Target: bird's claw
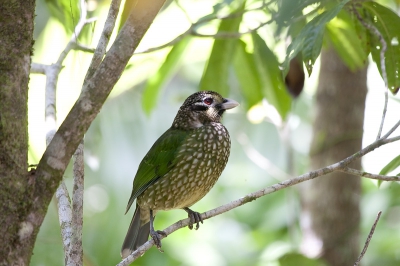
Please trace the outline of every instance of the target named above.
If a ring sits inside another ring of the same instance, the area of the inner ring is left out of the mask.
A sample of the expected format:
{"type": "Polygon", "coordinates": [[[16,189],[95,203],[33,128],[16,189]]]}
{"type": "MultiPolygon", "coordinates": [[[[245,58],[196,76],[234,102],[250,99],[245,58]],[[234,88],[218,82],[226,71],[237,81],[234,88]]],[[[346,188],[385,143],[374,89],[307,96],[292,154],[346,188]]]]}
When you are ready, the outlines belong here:
{"type": "Polygon", "coordinates": [[[196,224],[196,228],[194,229],[198,230],[200,225],[200,222],[203,223],[203,219],[201,218],[201,214],[198,212],[192,211],[191,209],[187,208],[183,209],[188,213],[188,218],[190,219],[188,227],[192,230],[193,228],[193,224],[196,224]]]}
{"type": "Polygon", "coordinates": [[[150,236],[151,236],[154,242],[154,243],[160,252],[164,252],[161,248],[162,244],[161,243],[161,236],[162,234],[165,238],[167,235],[164,231],[158,230],[157,231],[151,230],[150,232],[150,236]]]}

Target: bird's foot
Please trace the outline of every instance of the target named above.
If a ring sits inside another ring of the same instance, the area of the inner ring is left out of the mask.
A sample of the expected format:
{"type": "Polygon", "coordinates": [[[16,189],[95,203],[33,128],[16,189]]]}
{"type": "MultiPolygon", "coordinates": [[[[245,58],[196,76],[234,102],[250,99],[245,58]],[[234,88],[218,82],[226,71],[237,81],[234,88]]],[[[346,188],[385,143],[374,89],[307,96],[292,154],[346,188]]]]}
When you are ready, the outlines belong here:
{"type": "Polygon", "coordinates": [[[193,224],[197,223],[196,224],[196,231],[198,228],[199,230],[200,222],[203,223],[203,219],[201,218],[201,214],[198,212],[196,212],[186,207],[186,208],[183,209],[188,213],[188,217],[190,220],[188,227],[192,230],[193,228],[193,224]]]}
{"type": "Polygon", "coordinates": [[[161,248],[162,244],[161,243],[161,236],[162,234],[165,238],[167,235],[164,231],[159,230],[155,231],[156,230],[150,230],[150,235],[152,238],[155,244],[160,252],[164,252],[161,248]]]}

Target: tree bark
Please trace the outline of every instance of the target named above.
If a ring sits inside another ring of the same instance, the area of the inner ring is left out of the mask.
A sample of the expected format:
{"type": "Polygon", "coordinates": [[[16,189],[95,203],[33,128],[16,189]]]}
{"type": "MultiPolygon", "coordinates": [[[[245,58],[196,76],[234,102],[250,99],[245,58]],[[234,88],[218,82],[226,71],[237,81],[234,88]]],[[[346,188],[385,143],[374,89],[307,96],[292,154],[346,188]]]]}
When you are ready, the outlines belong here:
{"type": "Polygon", "coordinates": [[[23,1],[2,1],[0,11],[0,189],[0,261],[0,265],[28,265],[33,247],[33,239],[27,237],[34,228],[23,222],[30,203],[28,199],[30,188],[27,157],[28,150],[27,113],[27,101],[29,76],[33,39],[35,0],[25,0],[23,1]]]}
{"type": "MultiPolygon", "coordinates": [[[[363,126],[366,92],[366,68],[353,73],[347,68],[334,50],[330,49],[322,52],[321,59],[321,66],[318,89],[316,95],[316,116],[313,128],[313,137],[310,155],[312,169],[316,169],[340,160],[360,150],[362,145],[363,126]]],[[[320,256],[331,266],[353,265],[359,254],[359,245],[360,203],[361,191],[360,178],[342,173],[336,172],[330,174],[326,177],[317,179],[310,182],[302,189],[303,208],[302,221],[311,221],[311,223],[302,223],[306,227],[304,238],[305,242],[311,237],[321,245],[320,256]]],[[[361,169],[361,160],[354,162],[349,166],[357,169],[361,169]]]]}

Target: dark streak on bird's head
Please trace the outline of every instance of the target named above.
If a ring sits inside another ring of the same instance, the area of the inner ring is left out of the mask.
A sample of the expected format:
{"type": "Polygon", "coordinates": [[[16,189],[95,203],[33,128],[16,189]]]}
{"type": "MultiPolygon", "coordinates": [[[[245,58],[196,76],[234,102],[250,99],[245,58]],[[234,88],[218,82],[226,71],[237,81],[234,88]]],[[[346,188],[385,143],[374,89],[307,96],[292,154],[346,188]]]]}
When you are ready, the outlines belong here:
{"type": "Polygon", "coordinates": [[[211,91],[201,91],[193,94],[187,98],[181,107],[174,121],[173,126],[174,128],[189,129],[197,128],[202,126],[205,124],[213,122],[219,123],[223,114],[226,110],[231,109],[239,105],[236,101],[230,99],[224,98],[219,94],[215,92],[211,91]]]}

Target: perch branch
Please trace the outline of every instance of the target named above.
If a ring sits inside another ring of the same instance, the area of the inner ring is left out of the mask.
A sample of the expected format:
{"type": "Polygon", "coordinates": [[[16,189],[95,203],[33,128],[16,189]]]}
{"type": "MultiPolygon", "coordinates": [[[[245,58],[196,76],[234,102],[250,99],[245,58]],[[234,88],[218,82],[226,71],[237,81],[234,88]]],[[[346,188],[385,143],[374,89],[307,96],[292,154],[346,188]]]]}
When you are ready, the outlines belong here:
{"type": "Polygon", "coordinates": [[[366,252],[373,235],[378,222],[382,213],[382,211],[379,211],[376,218],[374,223],[367,238],[363,249],[360,255],[357,260],[354,264],[354,266],[358,266],[359,264],[366,252]]]}
{"type": "MultiPolygon", "coordinates": [[[[400,136],[388,139],[379,139],[356,153],[334,164],[318,169],[288,180],[281,182],[247,195],[241,198],[201,214],[202,219],[205,220],[223,213],[255,200],[261,197],[295,185],[318,177],[327,175],[329,173],[336,171],[341,171],[344,169],[351,169],[346,166],[355,160],[360,158],[379,147],[395,141],[400,140],[400,136]]],[[[134,261],[154,245],[152,238],[119,263],[117,266],[123,266],[128,265],[134,261]]],[[[175,231],[189,225],[189,218],[181,220],[168,227],[163,231],[167,234],[165,236],[161,235],[161,239],[169,235],[175,231]]],[[[387,177],[380,179],[378,175],[365,175],[364,173],[363,177],[368,178],[379,179],[388,182],[387,177]]],[[[392,129],[394,130],[398,126],[398,122],[392,129]]],[[[347,170],[350,172],[354,173],[352,170],[347,170]]],[[[398,181],[399,177],[395,179],[398,181]]]]}

